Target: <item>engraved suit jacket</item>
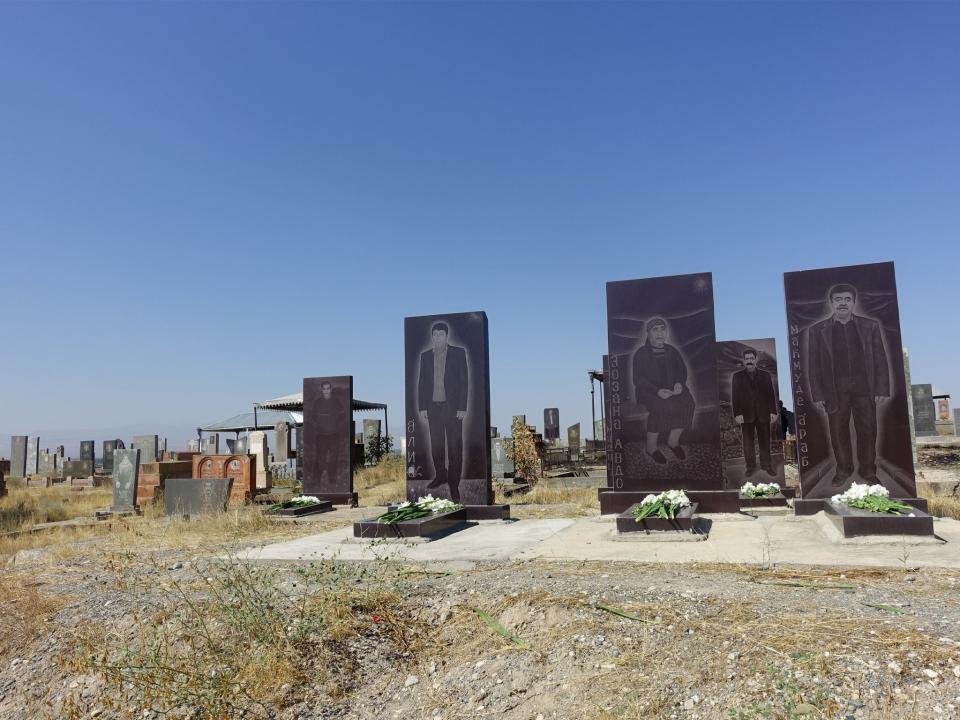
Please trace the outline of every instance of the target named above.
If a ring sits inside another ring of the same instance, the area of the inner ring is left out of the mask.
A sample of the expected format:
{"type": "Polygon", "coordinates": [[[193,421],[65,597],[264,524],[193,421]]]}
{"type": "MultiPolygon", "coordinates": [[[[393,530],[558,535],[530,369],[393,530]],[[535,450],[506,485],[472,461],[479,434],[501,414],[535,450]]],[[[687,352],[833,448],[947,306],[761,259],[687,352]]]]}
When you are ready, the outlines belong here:
{"type": "MultiPolygon", "coordinates": [[[[832,316],[810,327],[808,331],[808,365],[807,370],[812,402],[825,402],[827,412],[833,412],[838,409],[839,397],[834,374],[832,332],[834,320],[832,316]]],[[[873,319],[852,315],[850,322],[854,322],[862,343],[864,360],[863,375],[867,382],[870,396],[890,396],[890,376],[889,365],[883,342],[880,323],[873,319]]]]}
{"type": "Polygon", "coordinates": [[[732,403],[734,415],[742,415],[745,423],[761,422],[770,423],[770,415],[778,412],[773,385],[772,376],[766,371],[757,368],[755,380],[751,384],[747,369],[740,370],[732,375],[732,403]]]}
{"type": "MultiPolygon", "coordinates": [[[[466,411],[468,395],[468,373],[465,350],[461,347],[448,345],[444,371],[444,390],[446,401],[459,411],[466,411]]],[[[418,410],[429,410],[433,396],[434,374],[434,352],[432,348],[421,353],[418,389],[418,410]]]]}

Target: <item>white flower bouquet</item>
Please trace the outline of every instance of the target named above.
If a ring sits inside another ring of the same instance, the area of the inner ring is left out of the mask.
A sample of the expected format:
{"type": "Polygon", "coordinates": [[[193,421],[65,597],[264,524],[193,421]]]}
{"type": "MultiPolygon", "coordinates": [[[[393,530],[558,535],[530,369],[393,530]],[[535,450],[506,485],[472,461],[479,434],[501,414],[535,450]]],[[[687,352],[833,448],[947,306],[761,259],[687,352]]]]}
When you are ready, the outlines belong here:
{"type": "Polygon", "coordinates": [[[691,502],[683,490],[670,490],[657,494],[648,494],[634,511],[634,516],[637,522],[649,517],[668,519],[674,519],[683,508],[690,506],[691,502]]]}
{"type": "Polygon", "coordinates": [[[460,509],[464,506],[444,498],[434,498],[430,494],[419,498],[416,502],[406,501],[399,504],[396,508],[378,516],[377,521],[391,524],[407,520],[417,519],[460,509]]]}
{"type": "Polygon", "coordinates": [[[871,485],[854,483],[846,492],[832,496],[831,501],[840,504],[845,504],[851,507],[880,513],[893,514],[911,513],[914,509],[908,505],[894,501],[889,498],[889,491],[881,485],[877,484],[871,485]]]}
{"type": "Polygon", "coordinates": [[[751,482],[747,482],[741,487],[740,492],[745,496],[749,498],[763,498],[772,497],[780,494],[781,489],[778,483],[759,483],[755,484],[751,482]]]}
{"type": "Polygon", "coordinates": [[[290,500],[272,505],[268,510],[273,511],[295,508],[307,507],[320,504],[321,500],[315,496],[299,495],[291,498],[290,500]]]}

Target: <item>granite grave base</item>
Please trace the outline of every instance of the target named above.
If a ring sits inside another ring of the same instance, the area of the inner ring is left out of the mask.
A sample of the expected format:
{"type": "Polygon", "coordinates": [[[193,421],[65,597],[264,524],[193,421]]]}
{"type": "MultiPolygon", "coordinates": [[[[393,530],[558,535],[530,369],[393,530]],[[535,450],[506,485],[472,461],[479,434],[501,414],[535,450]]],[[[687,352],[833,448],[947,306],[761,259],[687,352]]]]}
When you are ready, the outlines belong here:
{"type": "Polygon", "coordinates": [[[351,507],[358,507],[358,494],[355,492],[351,492],[347,493],[313,493],[322,500],[330,501],[334,505],[343,505],[351,507]]]}
{"type": "Polygon", "coordinates": [[[640,503],[633,504],[625,511],[616,517],[616,528],[618,533],[649,532],[669,532],[673,531],[692,532],[695,514],[698,507],[698,503],[692,502],[690,506],[681,509],[675,518],[671,519],[655,517],[649,517],[639,521],[633,515],[634,510],[639,507],[640,503]]]}
{"type": "Polygon", "coordinates": [[[740,493],[738,501],[740,508],[753,508],[757,509],[774,508],[787,508],[787,498],[782,494],[766,497],[749,497],[740,493]]]}
{"type": "MultiPolygon", "coordinates": [[[[700,513],[739,513],[739,490],[729,490],[706,491],[700,490],[685,490],[686,494],[691,502],[698,505],[700,513]]],[[[649,494],[658,494],[664,490],[626,491],[616,491],[609,488],[599,488],[600,509],[601,515],[616,514],[622,513],[634,504],[639,503],[649,494]]]]}
{"type": "Polygon", "coordinates": [[[500,520],[510,520],[510,505],[506,504],[500,505],[495,504],[493,505],[468,505],[464,506],[467,521],[500,520]]]}
{"type": "Polygon", "coordinates": [[[306,506],[293,507],[274,510],[268,510],[268,514],[283,517],[300,517],[334,510],[333,503],[328,500],[321,500],[319,503],[306,506]]]}
{"type": "MultiPolygon", "coordinates": [[[[818,512],[826,511],[826,506],[830,503],[830,498],[806,499],[797,498],[793,502],[793,507],[795,515],[801,516],[814,515],[818,512]]],[[[924,513],[928,513],[928,503],[926,499],[922,498],[892,498],[896,501],[911,505],[924,513]]]]}
{"type": "Polygon", "coordinates": [[[449,512],[432,515],[427,517],[393,523],[387,523],[379,522],[376,518],[363,520],[354,523],[353,528],[354,537],[367,539],[378,538],[426,538],[450,532],[467,526],[467,515],[465,507],[449,512]]]}
{"type": "Polygon", "coordinates": [[[934,536],[933,516],[919,509],[907,515],[879,513],[851,507],[843,503],[826,502],[825,513],[845,538],[869,535],[903,535],[934,536]]]}

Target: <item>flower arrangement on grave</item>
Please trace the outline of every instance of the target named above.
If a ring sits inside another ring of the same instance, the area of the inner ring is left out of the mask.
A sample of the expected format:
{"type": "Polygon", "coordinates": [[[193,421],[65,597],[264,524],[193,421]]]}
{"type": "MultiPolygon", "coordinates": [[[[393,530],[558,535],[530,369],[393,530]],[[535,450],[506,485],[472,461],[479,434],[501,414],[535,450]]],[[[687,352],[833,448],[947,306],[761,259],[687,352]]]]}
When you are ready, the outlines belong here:
{"type": "Polygon", "coordinates": [[[853,483],[846,492],[832,496],[831,501],[840,504],[845,504],[851,507],[886,514],[897,514],[912,513],[913,508],[908,505],[889,499],[889,491],[881,485],[877,484],[872,485],[853,483]]]}
{"type": "Polygon", "coordinates": [[[268,510],[272,512],[280,510],[295,508],[308,507],[321,504],[321,500],[314,496],[300,495],[292,498],[284,502],[272,505],[268,510]]]}
{"type": "Polygon", "coordinates": [[[649,517],[668,519],[674,519],[683,508],[690,506],[691,502],[683,490],[670,490],[657,494],[648,494],[634,511],[633,515],[637,522],[649,517]]]}
{"type": "Polygon", "coordinates": [[[747,482],[741,487],[740,492],[745,496],[749,498],[764,498],[773,497],[779,495],[781,490],[779,484],[775,483],[759,483],[755,484],[751,482],[747,482]]]}
{"type": "Polygon", "coordinates": [[[434,498],[430,494],[419,498],[416,502],[406,501],[400,504],[396,508],[378,516],[377,521],[383,523],[392,524],[403,521],[417,519],[437,514],[455,511],[460,509],[464,506],[444,498],[434,498]]]}

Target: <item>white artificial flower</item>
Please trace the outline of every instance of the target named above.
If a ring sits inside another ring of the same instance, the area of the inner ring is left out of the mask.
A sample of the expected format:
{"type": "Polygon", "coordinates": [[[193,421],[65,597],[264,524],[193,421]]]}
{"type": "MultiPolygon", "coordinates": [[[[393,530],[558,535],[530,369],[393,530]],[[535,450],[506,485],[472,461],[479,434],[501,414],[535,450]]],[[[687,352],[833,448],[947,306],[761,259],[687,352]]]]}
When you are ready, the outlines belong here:
{"type": "Polygon", "coordinates": [[[315,504],[319,504],[320,500],[314,496],[300,495],[292,498],[292,502],[306,503],[315,504]]]}
{"type": "Polygon", "coordinates": [[[751,492],[756,490],[758,488],[751,482],[747,482],[742,486],[742,490],[745,494],[749,494],[751,492]]]}
{"type": "Polygon", "coordinates": [[[649,494],[641,501],[641,505],[647,505],[652,504],[656,502],[660,499],[660,495],[649,494]]]}

